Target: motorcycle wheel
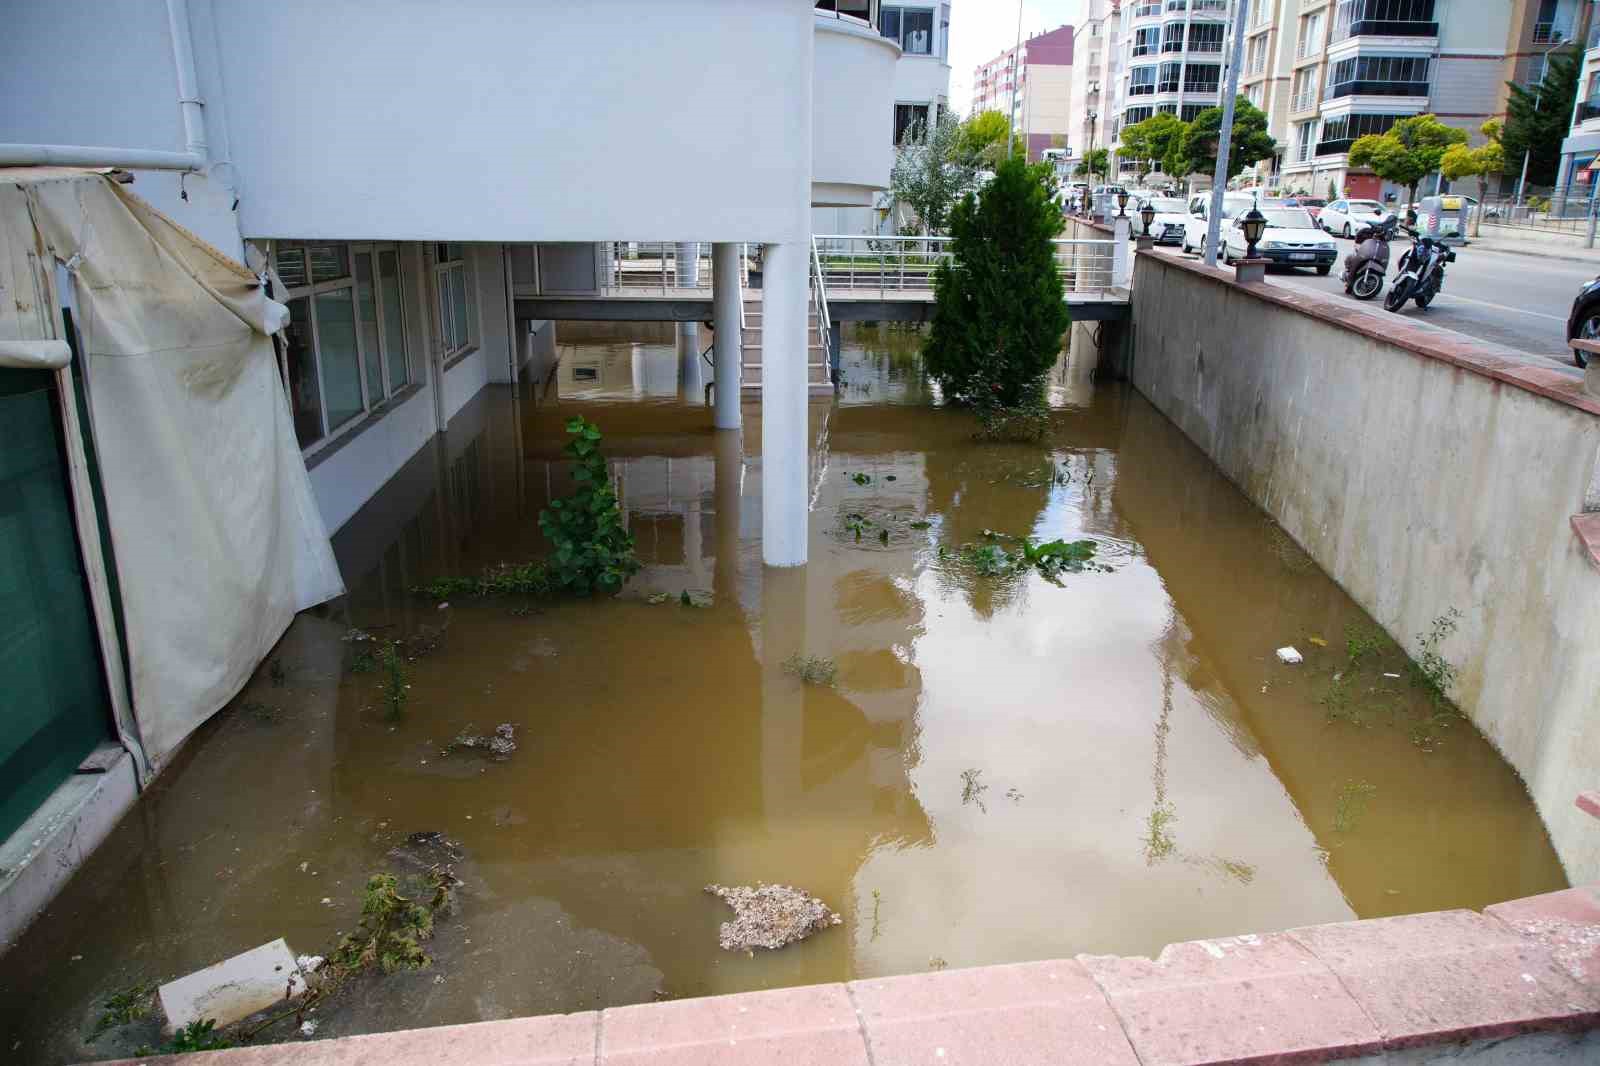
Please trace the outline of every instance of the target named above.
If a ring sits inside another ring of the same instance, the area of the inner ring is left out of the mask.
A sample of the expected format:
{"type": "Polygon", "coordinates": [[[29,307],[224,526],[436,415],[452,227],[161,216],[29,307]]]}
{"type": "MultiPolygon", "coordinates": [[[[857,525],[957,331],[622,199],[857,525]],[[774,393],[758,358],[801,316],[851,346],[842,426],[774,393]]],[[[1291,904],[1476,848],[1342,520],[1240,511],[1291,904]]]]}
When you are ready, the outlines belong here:
{"type": "Polygon", "coordinates": [[[1349,289],[1350,293],[1360,300],[1369,300],[1375,297],[1383,288],[1383,275],[1375,270],[1369,269],[1359,272],[1349,289]]]}
{"type": "Polygon", "coordinates": [[[1412,290],[1416,280],[1409,276],[1401,276],[1394,283],[1385,299],[1385,309],[1391,312],[1398,312],[1412,295],[1412,290]]]}
{"type": "Polygon", "coordinates": [[[1417,293],[1414,298],[1416,305],[1419,309],[1425,309],[1429,304],[1436,293],[1431,287],[1417,293]]]}

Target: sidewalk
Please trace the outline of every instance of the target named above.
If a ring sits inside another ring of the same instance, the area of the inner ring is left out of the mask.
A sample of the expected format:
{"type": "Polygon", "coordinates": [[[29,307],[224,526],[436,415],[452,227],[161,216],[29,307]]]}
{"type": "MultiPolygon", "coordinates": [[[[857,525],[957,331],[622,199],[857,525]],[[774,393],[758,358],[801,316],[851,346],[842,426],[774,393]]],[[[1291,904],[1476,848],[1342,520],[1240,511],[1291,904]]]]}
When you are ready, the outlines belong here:
{"type": "Polygon", "coordinates": [[[1470,238],[1467,247],[1475,250],[1499,252],[1584,263],[1593,263],[1600,273],[1600,239],[1593,249],[1585,248],[1584,234],[1572,234],[1540,233],[1536,231],[1512,232],[1509,227],[1495,227],[1486,224],[1480,237],[1470,238]]]}

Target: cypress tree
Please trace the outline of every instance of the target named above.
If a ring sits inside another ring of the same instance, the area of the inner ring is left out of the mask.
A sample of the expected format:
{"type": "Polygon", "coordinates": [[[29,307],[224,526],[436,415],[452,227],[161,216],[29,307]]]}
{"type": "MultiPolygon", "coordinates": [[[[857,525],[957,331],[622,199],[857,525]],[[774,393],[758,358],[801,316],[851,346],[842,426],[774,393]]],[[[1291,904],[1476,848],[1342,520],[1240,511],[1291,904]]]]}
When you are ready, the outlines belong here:
{"type": "Polygon", "coordinates": [[[977,195],[968,193],[953,209],[950,222],[953,257],[940,265],[935,276],[936,307],[924,356],[928,372],[940,385],[946,401],[986,410],[1042,406],[1044,377],[1057,358],[1070,319],[1051,241],[1060,233],[1064,220],[1038,168],[1013,158],[1000,164],[992,181],[977,195]]]}

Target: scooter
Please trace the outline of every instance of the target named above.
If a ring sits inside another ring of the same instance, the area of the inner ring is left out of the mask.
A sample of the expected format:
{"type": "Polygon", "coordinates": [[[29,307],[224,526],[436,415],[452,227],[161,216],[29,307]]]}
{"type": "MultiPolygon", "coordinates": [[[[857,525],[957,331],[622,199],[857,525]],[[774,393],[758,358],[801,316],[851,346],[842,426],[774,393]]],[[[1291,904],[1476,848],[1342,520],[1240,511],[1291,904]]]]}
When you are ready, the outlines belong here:
{"type": "Polygon", "coordinates": [[[1355,246],[1346,258],[1342,278],[1346,292],[1359,300],[1370,300],[1382,291],[1390,259],[1389,243],[1399,220],[1392,215],[1381,224],[1364,226],[1355,236],[1355,246]]]}
{"type": "Polygon", "coordinates": [[[1401,227],[1413,240],[1413,246],[1404,253],[1399,262],[1399,272],[1385,300],[1386,310],[1397,313],[1409,299],[1414,300],[1419,308],[1426,308],[1442,288],[1445,264],[1456,260],[1455,252],[1436,240],[1408,227],[1401,227]]]}

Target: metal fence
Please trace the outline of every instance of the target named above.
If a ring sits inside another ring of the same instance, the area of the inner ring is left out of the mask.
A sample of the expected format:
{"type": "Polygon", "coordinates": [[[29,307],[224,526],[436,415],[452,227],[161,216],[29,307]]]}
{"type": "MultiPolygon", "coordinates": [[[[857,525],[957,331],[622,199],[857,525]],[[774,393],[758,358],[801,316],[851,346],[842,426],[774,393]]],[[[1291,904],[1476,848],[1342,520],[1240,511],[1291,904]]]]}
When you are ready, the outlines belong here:
{"type": "MultiPolygon", "coordinates": [[[[953,259],[952,238],[938,237],[818,235],[815,239],[822,281],[831,297],[842,293],[921,294],[932,291],[934,274],[940,264],[953,259]]],[[[1114,240],[1053,240],[1058,271],[1068,294],[1098,294],[1114,287],[1114,240]]]]}
{"type": "Polygon", "coordinates": [[[1477,209],[1486,223],[1533,229],[1576,233],[1586,231],[1591,213],[1599,209],[1593,188],[1585,183],[1563,187],[1526,187],[1521,195],[1500,195],[1487,197],[1477,209]]]}
{"type": "MultiPolygon", "coordinates": [[[[607,259],[603,266],[602,292],[609,295],[656,293],[666,295],[683,291],[709,292],[713,286],[712,242],[637,242],[617,241],[604,243],[607,259]]],[[[747,286],[753,248],[749,245],[740,245],[740,287],[747,286]]]]}

